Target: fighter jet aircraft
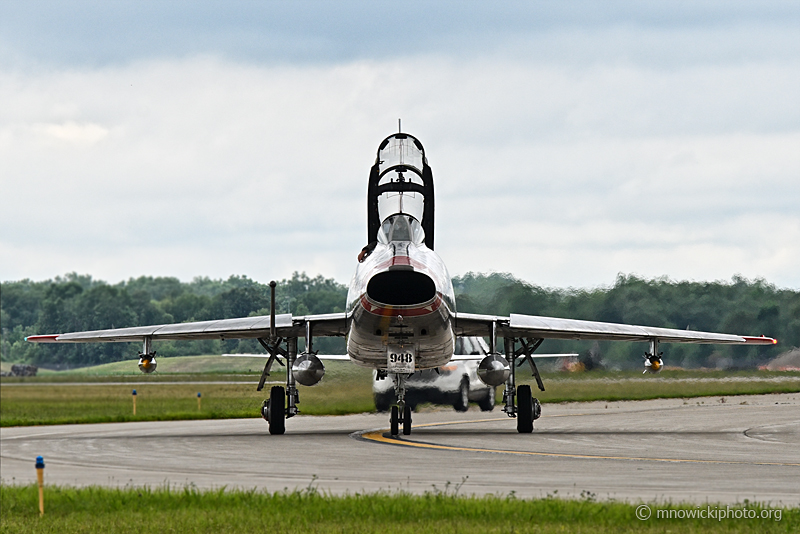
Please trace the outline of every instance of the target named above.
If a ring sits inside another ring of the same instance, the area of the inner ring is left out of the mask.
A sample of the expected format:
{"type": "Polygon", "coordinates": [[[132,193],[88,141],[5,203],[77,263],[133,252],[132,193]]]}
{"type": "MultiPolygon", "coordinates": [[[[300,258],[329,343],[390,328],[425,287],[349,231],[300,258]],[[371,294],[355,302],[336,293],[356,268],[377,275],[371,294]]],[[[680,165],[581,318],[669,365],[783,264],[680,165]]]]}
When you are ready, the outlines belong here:
{"type": "Polygon", "coordinates": [[[768,338],[513,314],[509,317],[458,313],[451,279],[443,261],[434,250],[434,187],[432,171],[420,140],[406,133],[395,133],[381,141],[368,180],[367,244],[357,256],[358,262],[349,290],[344,313],[302,316],[275,313],[275,282],[271,282],[271,315],[264,316],[45,335],[28,336],[29,342],[142,342],[139,367],[146,374],[157,368],[152,341],[171,340],[256,338],[269,355],[257,388],[260,392],[275,360],[284,357],[287,369],[286,387],[274,386],[261,408],[272,435],[285,433],[285,419],[298,414],[299,385],[314,386],[325,374],[322,359],[312,347],[315,336],[346,336],[347,358],[355,364],[374,369],[379,378],[392,380],[398,402],[391,407],[390,426],[392,436],[411,434],[411,407],[405,401],[405,380],[416,372],[440,367],[453,360],[456,341],[459,337],[488,337],[491,354],[481,356],[477,375],[489,386],[504,385],[503,411],[516,420],[518,433],[531,433],[542,408],[528,385],[516,386],[516,365],[527,361],[540,390],[545,391],[533,354],[545,339],[649,341],[649,350],[644,356],[645,372],[659,372],[663,366],[659,343],[776,344],[776,339],[768,338]],[[298,341],[305,337],[305,350],[298,355],[298,341]],[[503,339],[503,353],[497,352],[498,337],[503,339]]]}

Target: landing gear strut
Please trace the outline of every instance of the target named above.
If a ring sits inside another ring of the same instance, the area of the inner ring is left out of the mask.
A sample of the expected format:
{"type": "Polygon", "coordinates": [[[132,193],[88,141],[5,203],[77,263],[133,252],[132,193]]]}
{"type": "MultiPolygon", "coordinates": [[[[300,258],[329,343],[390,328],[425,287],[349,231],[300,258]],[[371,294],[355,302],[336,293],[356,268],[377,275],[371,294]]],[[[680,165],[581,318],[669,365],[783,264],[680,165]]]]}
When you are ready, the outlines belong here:
{"type": "Polygon", "coordinates": [[[516,360],[518,356],[524,355],[531,368],[534,377],[540,390],[545,391],[542,380],[531,354],[538,348],[542,341],[541,339],[520,339],[521,348],[515,349],[516,338],[505,337],[504,342],[505,355],[510,367],[510,373],[505,385],[503,396],[504,406],[503,410],[508,416],[517,418],[517,429],[519,433],[532,433],[534,426],[533,422],[541,416],[541,405],[538,399],[533,397],[530,385],[516,386],[516,360]]]}
{"type": "Polygon", "coordinates": [[[269,424],[269,434],[285,434],[285,419],[290,418],[298,414],[299,394],[294,376],[292,372],[292,367],[297,356],[297,338],[287,338],[286,343],[286,350],[279,346],[262,343],[270,347],[273,351],[262,375],[258,390],[262,389],[266,378],[269,374],[269,369],[272,361],[277,360],[277,354],[280,353],[286,357],[287,378],[286,387],[277,386],[271,387],[269,399],[262,404],[262,416],[269,424]]]}
{"type": "Polygon", "coordinates": [[[405,380],[408,376],[401,374],[392,374],[397,401],[397,405],[391,406],[390,425],[390,434],[393,436],[399,436],[400,425],[402,423],[403,435],[410,435],[412,422],[411,411],[411,407],[405,401],[405,380]]]}
{"type": "MultiPolygon", "coordinates": [[[[270,334],[268,339],[258,338],[258,341],[270,355],[266,363],[257,387],[257,391],[262,391],[274,361],[283,366],[279,356],[285,357],[287,373],[286,388],[275,386],[271,388],[269,399],[264,401],[261,409],[262,417],[268,422],[270,434],[285,434],[285,419],[292,417],[298,413],[299,394],[292,370],[297,356],[297,336],[285,339],[276,336],[276,317],[275,294],[276,282],[272,281],[268,284],[271,289],[270,318],[270,334]],[[285,348],[281,345],[285,342],[285,348]]],[[[306,330],[307,350],[310,350],[310,325],[306,324],[306,330]]]]}

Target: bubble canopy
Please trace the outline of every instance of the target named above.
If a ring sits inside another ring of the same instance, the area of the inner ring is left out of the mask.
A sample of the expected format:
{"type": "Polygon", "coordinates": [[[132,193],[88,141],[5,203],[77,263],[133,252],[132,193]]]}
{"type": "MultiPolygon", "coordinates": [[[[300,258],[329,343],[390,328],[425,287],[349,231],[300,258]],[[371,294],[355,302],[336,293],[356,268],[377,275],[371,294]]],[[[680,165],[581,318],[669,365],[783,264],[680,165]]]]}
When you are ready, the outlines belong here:
{"type": "Polygon", "coordinates": [[[379,146],[375,163],[370,172],[368,195],[368,242],[378,241],[383,222],[392,216],[400,213],[410,215],[421,227],[424,243],[428,248],[433,249],[434,212],[434,197],[432,172],[427,160],[423,146],[415,137],[404,133],[396,133],[385,138],[379,146]]]}
{"type": "Polygon", "coordinates": [[[396,134],[385,139],[379,147],[377,158],[379,176],[383,177],[387,173],[393,170],[400,173],[407,172],[412,172],[421,178],[423,173],[423,168],[427,162],[425,157],[424,150],[420,142],[415,138],[407,134],[396,134]]]}
{"type": "Polygon", "coordinates": [[[392,242],[403,241],[411,242],[417,245],[422,245],[425,240],[425,233],[419,221],[410,215],[400,214],[396,214],[385,219],[382,224],[377,236],[379,242],[385,244],[392,242]]]}

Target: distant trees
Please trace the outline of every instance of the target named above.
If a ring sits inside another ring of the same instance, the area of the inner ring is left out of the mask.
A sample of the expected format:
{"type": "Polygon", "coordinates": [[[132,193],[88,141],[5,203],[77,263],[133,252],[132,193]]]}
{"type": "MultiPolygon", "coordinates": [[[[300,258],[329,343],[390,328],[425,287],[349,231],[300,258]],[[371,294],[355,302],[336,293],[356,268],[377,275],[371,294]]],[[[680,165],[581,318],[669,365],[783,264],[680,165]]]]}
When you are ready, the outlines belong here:
{"type": "MultiPolygon", "coordinates": [[[[29,335],[239,317],[269,313],[269,287],[242,276],[232,276],[226,280],[197,278],[187,284],[171,277],[141,277],[114,285],[73,273],[61,278],[43,282],[22,281],[1,283],[0,290],[1,349],[3,361],[21,361],[42,364],[55,364],[72,367],[117,361],[135,356],[138,349],[126,343],[37,345],[25,342],[24,338],[29,335]]],[[[299,315],[343,311],[347,288],[333,280],[319,276],[313,279],[304,274],[295,273],[291,279],[278,282],[277,312],[299,315]]],[[[158,354],[167,356],[235,352],[262,352],[256,340],[199,340],[195,341],[164,341],[154,344],[158,354]]],[[[315,345],[323,351],[345,352],[343,340],[321,340],[315,345]]]]}
{"type": "MultiPolygon", "coordinates": [[[[675,282],[665,278],[647,280],[631,275],[619,275],[612,287],[588,289],[546,289],[523,282],[508,274],[485,275],[469,273],[454,280],[459,311],[498,314],[519,313],[695,330],[776,337],[780,343],[779,347],[669,344],[662,345],[668,365],[679,365],[687,367],[751,367],[764,363],[782,351],[800,345],[800,291],[780,289],[762,280],[749,281],[741,277],[734,277],[732,282],[675,282]]],[[[646,345],[641,343],[600,342],[600,353],[607,366],[626,368],[640,365],[646,345]]],[[[547,340],[540,350],[547,352],[587,352],[592,344],[585,342],[547,340]]]]}
{"type": "MultiPolygon", "coordinates": [[[[687,366],[755,366],[794,346],[800,346],[800,291],[778,288],[761,280],[750,281],[736,276],[731,282],[675,282],[664,278],[649,280],[620,274],[612,287],[588,289],[554,289],[530,285],[507,274],[467,274],[454,279],[458,311],[504,315],[519,313],[753,335],[763,334],[780,339],[780,347],[736,347],[712,345],[663,345],[668,364],[687,366]]],[[[0,283],[0,352],[4,361],[83,366],[134,357],[138,349],[126,343],[37,345],[23,341],[26,335],[261,315],[269,314],[269,287],[244,276],[232,276],[225,280],[198,278],[186,283],[171,277],[140,277],[113,285],[74,273],[39,283],[28,280],[0,283]]],[[[347,288],[333,280],[299,273],[277,284],[277,312],[301,315],[344,311],[347,288]]],[[[547,340],[541,350],[549,352],[577,352],[608,367],[639,367],[645,344],[547,340]]],[[[185,355],[230,352],[262,352],[256,340],[160,341],[154,346],[160,355],[185,355]]],[[[319,339],[315,348],[327,353],[344,353],[343,339],[319,339]]]]}

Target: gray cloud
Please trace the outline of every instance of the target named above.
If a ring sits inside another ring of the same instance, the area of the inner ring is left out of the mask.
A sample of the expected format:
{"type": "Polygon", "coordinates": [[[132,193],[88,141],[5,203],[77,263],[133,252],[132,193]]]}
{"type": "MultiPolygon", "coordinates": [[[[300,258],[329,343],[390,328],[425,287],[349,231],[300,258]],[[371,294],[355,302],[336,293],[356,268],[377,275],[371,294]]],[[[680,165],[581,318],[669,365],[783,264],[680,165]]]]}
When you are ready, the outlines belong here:
{"type": "Polygon", "coordinates": [[[248,4],[239,12],[201,5],[178,25],[181,3],[143,4],[119,27],[126,4],[73,3],[75,24],[55,24],[66,12],[63,4],[5,3],[2,8],[0,68],[0,229],[0,279],[44,278],[75,270],[111,280],[144,274],[226,277],[235,272],[266,280],[304,270],[348,280],[365,237],[365,183],[378,141],[395,129],[397,116],[425,144],[437,184],[437,248],[454,274],[475,270],[509,271],[541,285],[584,286],[611,283],[618,272],[692,279],[728,279],[734,274],[764,278],[783,286],[800,287],[800,179],[800,53],[788,30],[795,15],[779,3],[754,10],[750,4],[680,4],[674,11],[657,4],[628,13],[629,4],[609,4],[608,12],[568,11],[559,4],[511,5],[513,21],[478,4],[444,24],[444,7],[404,32],[395,32],[407,13],[388,24],[392,10],[356,4],[334,13],[325,2],[297,12],[281,4],[248,4]],[[4,31],[40,8],[46,11],[28,38],[4,31]],[[373,17],[387,23],[372,25],[352,44],[351,33],[373,17]],[[274,27],[283,33],[256,38],[250,29],[274,27]],[[446,30],[434,38],[424,34],[433,23],[446,30]],[[389,51],[384,47],[401,39],[411,44],[389,51]],[[279,43],[276,53],[263,50],[270,38],[279,43]],[[118,36],[119,45],[106,47],[107,34],[118,36]]]}
{"type": "Polygon", "coordinates": [[[225,3],[206,1],[139,2],[134,0],[107,2],[92,0],[62,1],[6,1],[0,4],[0,56],[10,61],[96,66],[150,58],[185,57],[201,54],[219,54],[231,59],[270,63],[321,62],[384,59],[432,54],[469,57],[486,52],[559,60],[618,58],[621,51],[628,60],[675,62],[730,58],[744,59],[798,52],[795,30],[800,19],[800,7],[785,1],[606,2],[510,1],[499,4],[458,1],[429,2],[351,1],[343,2],[311,1],[302,2],[233,0],[225,3]]]}

